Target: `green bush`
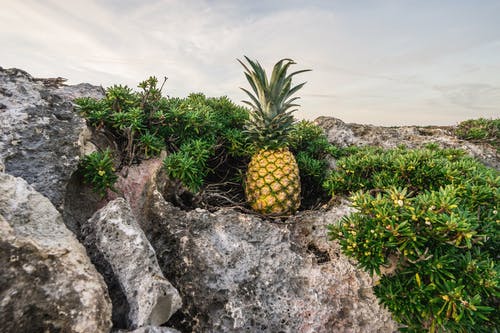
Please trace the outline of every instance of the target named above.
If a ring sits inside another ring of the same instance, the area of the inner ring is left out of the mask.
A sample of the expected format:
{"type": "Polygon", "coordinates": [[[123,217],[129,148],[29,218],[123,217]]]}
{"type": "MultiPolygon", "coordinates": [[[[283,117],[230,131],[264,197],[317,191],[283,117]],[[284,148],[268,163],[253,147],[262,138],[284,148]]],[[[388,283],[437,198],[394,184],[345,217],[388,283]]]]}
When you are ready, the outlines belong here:
{"type": "Polygon", "coordinates": [[[303,198],[302,206],[310,206],[325,200],[327,193],[323,188],[322,185],[326,178],[329,170],[328,157],[332,156],[336,151],[333,145],[329,143],[326,136],[321,128],[310,121],[303,120],[294,124],[288,136],[288,140],[291,150],[295,155],[299,167],[301,183],[301,191],[303,198]]]}
{"type": "Polygon", "coordinates": [[[457,127],[455,132],[458,137],[462,139],[469,140],[477,142],[485,142],[489,143],[495,147],[497,151],[500,151],[500,119],[488,119],[481,118],[477,119],[472,119],[461,122],[457,127]]]}
{"type": "Polygon", "coordinates": [[[474,163],[473,169],[476,163],[472,159],[464,158],[464,151],[455,149],[437,149],[433,144],[424,149],[411,150],[404,147],[388,150],[375,147],[364,147],[347,150],[350,153],[337,161],[337,170],[329,175],[324,185],[331,194],[346,194],[361,189],[371,190],[388,188],[389,186],[406,187],[412,192],[428,189],[437,189],[453,180],[456,176],[464,171],[465,166],[453,166],[456,161],[461,161],[460,163],[474,163]]]}
{"type": "Polygon", "coordinates": [[[98,193],[101,197],[105,196],[107,189],[114,189],[113,187],[117,179],[113,165],[113,160],[109,149],[102,152],[94,152],[84,157],[80,163],[80,169],[82,170],[84,182],[93,186],[94,191],[98,193]]]}
{"type": "Polygon", "coordinates": [[[209,159],[213,154],[214,144],[208,141],[205,141],[201,139],[195,139],[183,144],[178,151],[167,156],[164,160],[164,165],[169,176],[175,179],[179,179],[182,183],[192,191],[195,192],[199,191],[209,171],[208,164],[209,159]]]}
{"type": "Polygon", "coordinates": [[[216,98],[208,98],[201,94],[192,94],[185,98],[166,98],[162,96],[156,77],[151,77],[137,86],[142,90],[135,92],[126,86],[117,85],[107,88],[103,99],[81,98],[75,100],[78,110],[87,120],[89,125],[108,134],[114,138],[123,157],[120,165],[126,165],[158,155],[163,150],[167,150],[168,156],[164,162],[168,175],[181,180],[183,184],[193,192],[198,192],[209,176],[215,182],[235,174],[245,165],[246,159],[252,153],[242,126],[249,115],[245,108],[237,106],[226,97],[216,98]]]}
{"type": "Polygon", "coordinates": [[[166,139],[168,150],[172,155],[168,156],[164,162],[168,175],[179,180],[191,191],[196,193],[207,183],[224,183],[236,177],[240,170],[245,167],[252,150],[249,144],[248,136],[244,132],[244,124],[248,116],[247,110],[232,103],[227,97],[215,98],[208,98],[204,95],[199,93],[190,95],[185,99],[176,98],[168,100],[166,109],[162,110],[161,118],[163,122],[159,131],[166,139]]]}
{"type": "Polygon", "coordinates": [[[382,274],[380,282],[375,288],[375,293],[383,304],[393,313],[395,319],[405,325],[404,330],[411,332],[494,332],[500,320],[498,309],[500,303],[499,274],[500,223],[497,206],[500,201],[500,178],[498,172],[486,167],[457,150],[442,150],[430,145],[427,149],[411,150],[400,148],[385,151],[377,148],[358,148],[350,155],[338,159],[338,169],[329,176],[324,186],[332,193],[339,194],[353,193],[352,202],[357,211],[344,219],[337,225],[330,226],[329,234],[332,239],[338,239],[345,254],[356,259],[360,266],[372,274],[382,274]],[[384,267],[391,264],[394,271],[384,274],[384,267]]]}

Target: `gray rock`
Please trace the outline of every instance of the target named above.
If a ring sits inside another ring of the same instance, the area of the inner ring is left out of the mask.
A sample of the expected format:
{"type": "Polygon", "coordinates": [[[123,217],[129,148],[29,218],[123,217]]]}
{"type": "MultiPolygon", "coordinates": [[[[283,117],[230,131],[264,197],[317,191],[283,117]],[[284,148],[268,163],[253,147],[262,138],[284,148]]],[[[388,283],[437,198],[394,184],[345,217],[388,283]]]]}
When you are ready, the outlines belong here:
{"type": "Polygon", "coordinates": [[[175,329],[167,327],[159,326],[147,326],[132,330],[134,331],[119,330],[114,333],[181,333],[181,332],[175,329]]]}
{"type": "Polygon", "coordinates": [[[336,243],[327,241],[325,225],[334,221],[350,211],[346,204],[331,211],[297,215],[286,223],[274,223],[229,209],[222,209],[214,213],[199,209],[188,212],[182,211],[163,199],[161,192],[153,185],[145,201],[144,213],[140,221],[157,252],[166,277],[179,289],[185,305],[167,324],[183,331],[204,332],[392,332],[398,328],[387,311],[381,308],[372,292],[372,279],[342,255],[336,243]],[[304,235],[303,230],[314,230],[304,235]]]}
{"type": "Polygon", "coordinates": [[[0,159],[4,162],[5,172],[24,179],[38,191],[50,199],[57,209],[61,211],[66,184],[72,173],[76,170],[80,155],[86,143],[82,142],[86,136],[81,134],[86,128],[85,121],[75,113],[72,101],[75,97],[89,96],[98,98],[103,96],[102,88],[86,84],[81,84],[74,86],[61,86],[62,79],[35,79],[26,72],[16,69],[4,69],[0,67],[0,128],[0,159]]]}
{"type": "Polygon", "coordinates": [[[94,263],[107,279],[113,304],[114,319],[116,327],[133,329],[148,325],[160,325],[166,322],[181,306],[181,300],[177,291],[164,277],[158,265],[155,252],[131,212],[129,204],[121,197],[110,202],[95,214],[82,229],[85,244],[94,263]]]}
{"type": "Polygon", "coordinates": [[[316,124],[324,129],[330,143],[342,147],[353,145],[362,145],[379,146],[385,148],[393,148],[400,145],[404,145],[409,148],[420,148],[430,143],[435,143],[444,148],[456,148],[465,150],[472,156],[478,159],[488,166],[498,169],[500,169],[500,157],[494,147],[486,144],[476,144],[457,138],[454,133],[455,126],[418,126],[386,127],[345,123],[339,119],[331,117],[320,117],[315,120],[316,124]]]}
{"type": "Polygon", "coordinates": [[[109,332],[111,325],[111,304],[104,281],[88,258],[85,249],[65,226],[61,216],[48,199],[37,192],[22,179],[0,173],[0,320],[3,332],[109,332]]]}

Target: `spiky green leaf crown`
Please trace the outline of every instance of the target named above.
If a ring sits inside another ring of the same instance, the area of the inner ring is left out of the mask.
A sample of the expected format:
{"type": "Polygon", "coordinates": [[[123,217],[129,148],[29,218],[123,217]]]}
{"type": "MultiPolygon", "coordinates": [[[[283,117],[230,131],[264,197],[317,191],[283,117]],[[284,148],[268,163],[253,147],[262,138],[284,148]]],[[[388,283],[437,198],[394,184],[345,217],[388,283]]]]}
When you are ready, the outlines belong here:
{"type": "Polygon", "coordinates": [[[265,71],[257,61],[253,61],[245,56],[250,68],[238,59],[238,60],[245,69],[245,75],[254,93],[244,88],[240,88],[247,93],[252,101],[242,101],[251,107],[251,117],[247,125],[247,130],[251,135],[256,143],[262,148],[269,148],[273,149],[286,146],[286,138],[291,126],[294,122],[293,113],[299,105],[293,102],[300,98],[291,96],[306,84],[304,82],[292,87],[292,77],[300,73],[306,72],[311,70],[299,70],[287,75],[287,71],[290,65],[296,64],[293,60],[286,58],[279,61],[274,65],[272,74],[269,81],[265,71]]]}

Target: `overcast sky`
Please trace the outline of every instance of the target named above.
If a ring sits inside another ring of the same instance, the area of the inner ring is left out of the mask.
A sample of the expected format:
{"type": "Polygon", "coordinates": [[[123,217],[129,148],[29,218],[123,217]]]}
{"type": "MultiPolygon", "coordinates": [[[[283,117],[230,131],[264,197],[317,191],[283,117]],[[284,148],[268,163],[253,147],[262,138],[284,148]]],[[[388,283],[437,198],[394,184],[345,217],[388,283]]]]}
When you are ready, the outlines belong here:
{"type": "Polygon", "coordinates": [[[299,92],[301,107],[296,117],[313,119],[321,115],[337,117],[347,122],[368,123],[379,125],[450,125],[469,118],[486,117],[500,117],[500,1],[486,0],[415,1],[397,0],[294,1],[280,0],[212,0],[200,1],[178,0],[0,0],[0,67],[20,67],[36,77],[66,77],[70,84],[87,82],[98,85],[126,84],[133,87],[151,75],[169,78],[164,90],[167,95],[183,97],[192,92],[203,92],[209,96],[227,95],[237,103],[246,98],[238,87],[247,87],[241,66],[236,60],[246,55],[261,62],[269,70],[277,60],[288,56],[296,61],[295,69],[313,69],[297,78],[297,83],[307,80],[306,86],[299,92]]]}

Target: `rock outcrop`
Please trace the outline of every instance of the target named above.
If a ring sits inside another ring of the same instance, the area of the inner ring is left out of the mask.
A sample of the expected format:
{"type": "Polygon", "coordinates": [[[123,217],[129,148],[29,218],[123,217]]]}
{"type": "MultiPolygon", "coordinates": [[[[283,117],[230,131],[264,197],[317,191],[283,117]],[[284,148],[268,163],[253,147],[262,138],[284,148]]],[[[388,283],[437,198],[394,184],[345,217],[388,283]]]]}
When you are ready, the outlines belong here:
{"type": "Polygon", "coordinates": [[[400,145],[404,145],[409,148],[420,148],[430,143],[434,143],[443,148],[457,148],[462,149],[492,168],[500,169],[500,159],[498,153],[494,147],[486,144],[478,144],[459,139],[454,133],[454,127],[450,126],[419,126],[387,127],[346,123],[339,119],[331,117],[320,117],[315,120],[316,124],[324,129],[330,143],[342,147],[353,145],[364,145],[379,146],[385,148],[393,148],[400,145]]]}
{"type": "Polygon", "coordinates": [[[214,213],[199,209],[188,212],[182,211],[163,199],[160,191],[153,185],[147,198],[141,224],[157,252],[166,276],[179,289],[185,305],[168,324],[184,331],[206,332],[393,332],[398,327],[391,319],[390,314],[380,307],[371,290],[373,280],[341,254],[337,245],[331,242],[327,243],[325,225],[333,222],[349,211],[348,206],[338,207],[335,212],[317,212],[296,216],[285,223],[275,223],[229,209],[221,209],[214,213]],[[316,229],[315,233],[305,231],[309,229],[316,229]]]}
{"type": "Polygon", "coordinates": [[[96,98],[103,96],[102,88],[86,84],[81,84],[74,86],[60,86],[60,80],[54,79],[36,79],[24,71],[17,69],[4,69],[0,67],[0,164],[3,159],[5,172],[24,179],[38,191],[50,199],[56,208],[61,211],[66,187],[72,173],[76,170],[80,155],[80,151],[84,149],[86,130],[85,121],[75,113],[72,100],[77,97],[87,96],[96,98]]]}
{"type": "Polygon", "coordinates": [[[65,226],[61,216],[49,200],[36,191],[22,179],[0,173],[0,315],[1,331],[8,333],[33,332],[109,332],[111,325],[111,304],[104,281],[88,258],[85,249],[65,226]]]}
{"type": "Polygon", "coordinates": [[[110,202],[96,213],[82,228],[84,243],[92,259],[110,287],[110,294],[113,301],[113,316],[115,327],[134,329],[149,325],[160,325],[166,322],[181,305],[181,300],[177,291],[164,277],[158,265],[155,252],[137,223],[128,203],[121,197],[110,202]]]}

